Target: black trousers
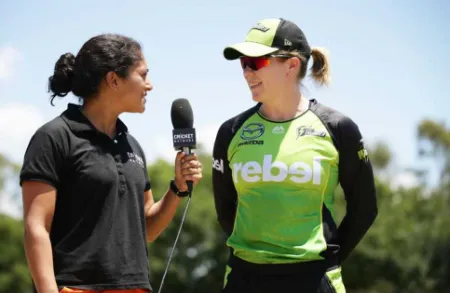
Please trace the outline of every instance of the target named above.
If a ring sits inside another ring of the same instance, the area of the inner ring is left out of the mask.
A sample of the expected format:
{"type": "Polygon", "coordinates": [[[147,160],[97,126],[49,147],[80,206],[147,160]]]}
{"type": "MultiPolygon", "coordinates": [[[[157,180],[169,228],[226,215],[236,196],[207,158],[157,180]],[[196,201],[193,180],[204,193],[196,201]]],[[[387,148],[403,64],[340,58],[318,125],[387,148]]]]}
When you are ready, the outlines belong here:
{"type": "Polygon", "coordinates": [[[345,293],[345,287],[342,280],[340,267],[336,265],[330,266],[324,261],[312,262],[299,264],[277,265],[279,264],[258,265],[250,264],[236,258],[233,262],[228,264],[224,282],[224,287],[221,293],[345,293]]]}

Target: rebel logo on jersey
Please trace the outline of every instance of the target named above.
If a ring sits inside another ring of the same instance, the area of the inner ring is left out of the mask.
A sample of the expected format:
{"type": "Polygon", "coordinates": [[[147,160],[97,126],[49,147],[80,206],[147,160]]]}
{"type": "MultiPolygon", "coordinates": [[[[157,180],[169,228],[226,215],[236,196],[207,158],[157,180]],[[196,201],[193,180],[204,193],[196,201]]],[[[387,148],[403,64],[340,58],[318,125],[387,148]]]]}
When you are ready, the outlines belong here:
{"type": "Polygon", "coordinates": [[[246,182],[254,183],[257,182],[281,182],[287,180],[301,184],[310,182],[315,185],[320,185],[321,183],[322,167],[321,162],[324,158],[317,156],[313,157],[312,162],[312,166],[305,162],[296,161],[289,165],[281,161],[273,161],[273,156],[268,154],[264,155],[264,156],[262,165],[256,161],[241,162],[233,163],[233,179],[236,184],[241,179],[246,182]]]}

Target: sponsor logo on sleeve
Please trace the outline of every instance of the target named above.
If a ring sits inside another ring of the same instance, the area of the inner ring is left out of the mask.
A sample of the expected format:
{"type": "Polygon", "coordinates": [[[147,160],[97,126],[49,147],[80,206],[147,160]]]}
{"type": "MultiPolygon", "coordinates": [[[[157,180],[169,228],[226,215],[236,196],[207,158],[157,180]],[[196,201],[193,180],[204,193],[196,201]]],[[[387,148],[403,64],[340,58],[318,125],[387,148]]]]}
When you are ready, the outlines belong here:
{"type": "Polygon", "coordinates": [[[214,159],[213,157],[213,169],[222,173],[224,173],[224,163],[222,159],[214,159]]]}
{"type": "Polygon", "coordinates": [[[363,161],[367,162],[368,160],[368,153],[366,149],[362,138],[359,143],[358,150],[358,158],[363,161]]]}

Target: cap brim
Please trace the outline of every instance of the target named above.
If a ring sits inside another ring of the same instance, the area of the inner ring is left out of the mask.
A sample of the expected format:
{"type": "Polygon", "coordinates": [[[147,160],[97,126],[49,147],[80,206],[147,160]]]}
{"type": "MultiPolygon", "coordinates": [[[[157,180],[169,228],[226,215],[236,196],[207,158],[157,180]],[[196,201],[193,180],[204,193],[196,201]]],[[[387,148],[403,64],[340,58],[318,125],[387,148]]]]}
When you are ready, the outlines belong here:
{"type": "Polygon", "coordinates": [[[230,60],[234,60],[239,58],[242,56],[254,57],[258,57],[266,55],[274,52],[280,50],[277,48],[275,48],[264,45],[258,43],[250,42],[242,42],[229,46],[224,49],[224,55],[225,59],[230,60]]]}

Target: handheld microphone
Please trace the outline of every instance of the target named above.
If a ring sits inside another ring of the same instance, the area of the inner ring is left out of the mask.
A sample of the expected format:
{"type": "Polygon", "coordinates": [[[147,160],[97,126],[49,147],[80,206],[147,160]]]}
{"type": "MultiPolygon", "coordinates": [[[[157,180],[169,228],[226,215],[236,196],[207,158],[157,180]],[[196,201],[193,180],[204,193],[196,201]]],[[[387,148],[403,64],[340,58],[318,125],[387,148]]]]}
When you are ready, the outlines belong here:
{"type": "MultiPolygon", "coordinates": [[[[173,143],[173,147],[177,150],[181,150],[188,155],[192,153],[192,149],[196,149],[196,132],[194,127],[193,129],[193,112],[190,104],[188,100],[183,98],[181,98],[173,101],[171,109],[171,117],[173,128],[172,133],[173,143]]],[[[189,192],[192,192],[193,186],[193,182],[189,180],[187,182],[189,192]]]]}
{"type": "MultiPolygon", "coordinates": [[[[193,113],[190,105],[188,99],[178,99],[173,101],[171,111],[171,115],[172,123],[174,128],[172,132],[174,150],[182,150],[187,154],[191,154],[191,150],[196,147],[196,139],[195,130],[193,127],[193,113]]],[[[167,262],[166,268],[163,275],[158,292],[161,293],[166,275],[168,271],[176,244],[180,235],[191,199],[189,195],[184,213],[183,214],[178,232],[167,262]]],[[[193,182],[188,180],[187,182],[189,193],[192,193],[193,186],[193,182]]]]}

